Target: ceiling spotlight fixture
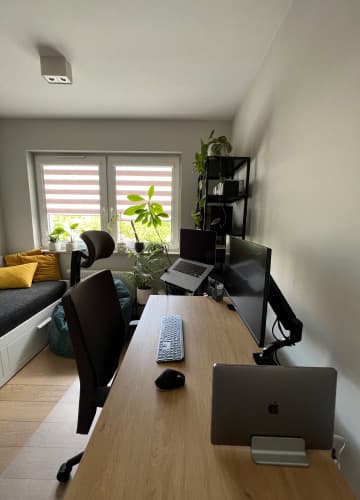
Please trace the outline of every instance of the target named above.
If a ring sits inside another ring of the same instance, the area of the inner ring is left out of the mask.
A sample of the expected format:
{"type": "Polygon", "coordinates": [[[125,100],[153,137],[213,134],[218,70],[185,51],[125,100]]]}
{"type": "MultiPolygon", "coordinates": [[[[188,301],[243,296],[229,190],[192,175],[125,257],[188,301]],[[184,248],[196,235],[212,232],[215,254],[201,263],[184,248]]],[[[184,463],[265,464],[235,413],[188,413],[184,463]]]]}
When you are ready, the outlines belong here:
{"type": "Polygon", "coordinates": [[[72,75],[71,66],[62,55],[59,56],[40,56],[41,72],[42,75],[48,83],[53,84],[72,84],[72,75]]]}

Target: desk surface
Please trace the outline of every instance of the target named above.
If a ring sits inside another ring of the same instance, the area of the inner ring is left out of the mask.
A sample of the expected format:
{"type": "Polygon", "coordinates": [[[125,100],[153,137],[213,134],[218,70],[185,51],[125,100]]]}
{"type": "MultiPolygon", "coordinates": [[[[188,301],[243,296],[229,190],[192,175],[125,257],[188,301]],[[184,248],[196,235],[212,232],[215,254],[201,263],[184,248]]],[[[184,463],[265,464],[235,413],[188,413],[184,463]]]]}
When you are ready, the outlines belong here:
{"type": "Polygon", "coordinates": [[[329,456],[329,452],[309,451],[310,467],[306,469],[255,465],[251,460],[249,447],[211,446],[210,432],[212,364],[216,362],[250,364],[256,346],[237,314],[209,298],[202,297],[151,296],[114,382],[106,403],[76,474],[70,485],[66,499],[122,500],[127,499],[156,500],[285,499],[351,499],[355,497],[329,456]],[[174,391],[162,392],[155,389],[154,380],[166,366],[155,363],[160,315],[179,313],[183,318],[185,347],[185,362],[165,365],[182,371],[186,377],[186,387],[174,391]]]}

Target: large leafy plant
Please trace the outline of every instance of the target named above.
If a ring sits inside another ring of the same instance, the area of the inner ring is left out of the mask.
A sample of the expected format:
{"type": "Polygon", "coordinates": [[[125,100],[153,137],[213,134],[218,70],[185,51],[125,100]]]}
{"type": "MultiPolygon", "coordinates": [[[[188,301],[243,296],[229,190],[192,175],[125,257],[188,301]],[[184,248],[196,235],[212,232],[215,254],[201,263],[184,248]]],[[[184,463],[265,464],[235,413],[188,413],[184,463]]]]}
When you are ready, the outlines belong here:
{"type": "Polygon", "coordinates": [[[134,252],[130,253],[130,256],[134,258],[134,277],[137,288],[142,289],[148,289],[152,288],[154,279],[160,276],[165,269],[164,263],[161,257],[163,253],[162,245],[150,244],[146,246],[145,251],[140,253],[134,252]]]}
{"type": "Polygon", "coordinates": [[[170,262],[166,245],[163,241],[157,228],[162,224],[163,219],[169,218],[169,216],[164,210],[161,204],[153,201],[153,197],[155,192],[155,187],[153,185],[149,187],[147,194],[147,199],[138,194],[129,194],[127,197],[129,201],[138,203],[129,207],[124,211],[124,215],[135,217],[134,223],[140,223],[154,228],[154,230],[158,238],[164,249],[169,262],[170,262]]]}

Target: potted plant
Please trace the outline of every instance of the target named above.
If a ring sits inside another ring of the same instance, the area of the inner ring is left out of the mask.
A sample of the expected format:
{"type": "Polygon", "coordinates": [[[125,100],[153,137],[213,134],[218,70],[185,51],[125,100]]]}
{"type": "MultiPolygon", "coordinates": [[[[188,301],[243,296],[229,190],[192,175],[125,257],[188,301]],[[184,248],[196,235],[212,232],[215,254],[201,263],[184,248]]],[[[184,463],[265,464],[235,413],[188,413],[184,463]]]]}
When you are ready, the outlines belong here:
{"type": "Polygon", "coordinates": [[[77,234],[77,229],[79,225],[79,223],[71,223],[69,226],[68,230],[66,231],[66,235],[70,238],[68,242],[66,244],[66,251],[70,251],[70,252],[76,249],[76,243],[75,239],[77,234]]]}
{"type": "Polygon", "coordinates": [[[233,168],[231,162],[218,161],[218,158],[211,158],[215,156],[227,156],[232,150],[232,145],[226,136],[214,137],[215,130],[212,130],[206,143],[201,138],[200,140],[201,144],[200,151],[195,153],[195,157],[193,163],[193,167],[198,173],[198,194],[196,208],[191,214],[195,227],[202,229],[203,227],[203,209],[205,205],[206,194],[204,188],[204,184],[209,173],[206,168],[208,159],[209,159],[208,168],[211,170],[210,175],[214,177],[225,178],[229,176],[229,169],[233,168]]]}
{"type": "Polygon", "coordinates": [[[163,253],[163,246],[158,244],[150,244],[143,250],[145,251],[130,253],[130,255],[134,260],[133,270],[134,274],[134,279],[137,289],[137,300],[138,304],[144,305],[153,291],[153,285],[155,278],[159,276],[166,269],[160,255],[163,253]]]}
{"type": "Polygon", "coordinates": [[[61,226],[56,226],[53,230],[48,236],[49,242],[49,250],[52,251],[57,251],[60,249],[59,246],[59,242],[60,236],[64,234],[65,233],[65,229],[61,226]]]}
{"type": "Polygon", "coordinates": [[[207,147],[207,157],[214,156],[225,156],[230,154],[232,150],[232,146],[229,140],[224,136],[214,137],[214,130],[212,130],[209,136],[207,147]]]}
{"type": "Polygon", "coordinates": [[[139,202],[138,204],[128,207],[124,212],[125,215],[132,216],[136,216],[135,220],[131,221],[137,242],[140,243],[135,229],[135,223],[141,223],[153,228],[164,250],[169,264],[171,264],[166,245],[163,241],[157,228],[162,224],[162,220],[168,218],[168,214],[164,212],[163,206],[159,203],[153,201],[152,199],[156,188],[153,185],[149,187],[147,194],[148,198],[146,199],[140,195],[136,194],[131,194],[127,197],[129,201],[135,202],[139,202]]]}
{"type": "Polygon", "coordinates": [[[200,176],[204,176],[206,169],[206,162],[209,156],[215,156],[228,155],[232,150],[232,146],[229,140],[224,136],[214,137],[215,130],[212,130],[206,143],[201,138],[200,140],[201,144],[200,151],[195,153],[195,157],[193,162],[193,166],[200,176]]]}

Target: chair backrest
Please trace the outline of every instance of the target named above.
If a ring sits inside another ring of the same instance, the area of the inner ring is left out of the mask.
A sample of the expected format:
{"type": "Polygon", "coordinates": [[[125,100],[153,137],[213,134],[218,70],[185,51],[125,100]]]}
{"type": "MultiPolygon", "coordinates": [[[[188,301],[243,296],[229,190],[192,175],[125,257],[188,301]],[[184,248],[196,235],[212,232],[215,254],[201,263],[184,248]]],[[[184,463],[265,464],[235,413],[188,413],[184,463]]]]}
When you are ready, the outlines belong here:
{"type": "Polygon", "coordinates": [[[90,267],[96,259],[106,258],[112,255],[115,245],[114,241],[110,234],[105,231],[90,230],[82,233],[80,236],[83,240],[87,246],[88,252],[88,257],[81,263],[81,267],[90,267]]]}
{"type": "Polygon", "coordinates": [[[63,304],[70,335],[73,345],[80,381],[80,398],[78,428],[78,432],[87,433],[97,407],[102,405],[97,401],[101,392],[111,380],[118,366],[120,354],[123,346],[125,331],[125,325],[113,280],[110,270],[105,270],[92,275],[70,288],[63,296],[63,304]],[[81,415],[85,413],[85,417],[81,423],[81,415]]]}
{"type": "Polygon", "coordinates": [[[87,246],[87,251],[77,250],[73,251],[71,257],[71,262],[70,285],[72,286],[80,281],[80,267],[88,268],[98,259],[106,258],[112,255],[115,247],[115,242],[109,233],[105,231],[93,230],[83,232],[80,236],[87,246]]]}

